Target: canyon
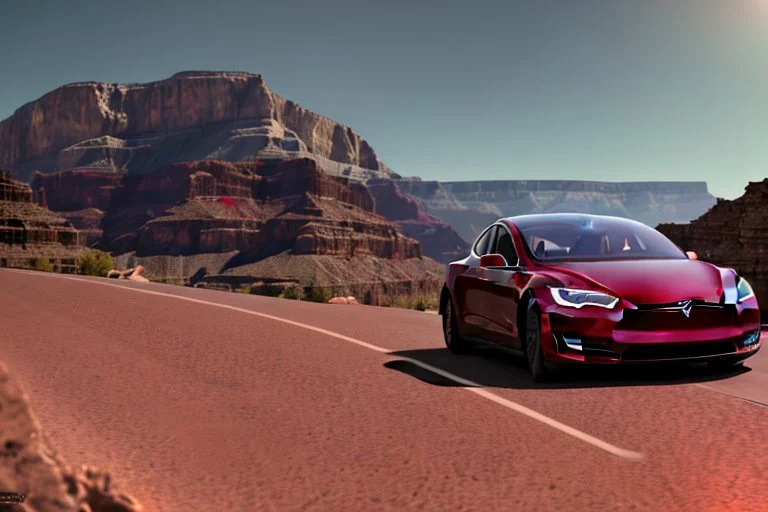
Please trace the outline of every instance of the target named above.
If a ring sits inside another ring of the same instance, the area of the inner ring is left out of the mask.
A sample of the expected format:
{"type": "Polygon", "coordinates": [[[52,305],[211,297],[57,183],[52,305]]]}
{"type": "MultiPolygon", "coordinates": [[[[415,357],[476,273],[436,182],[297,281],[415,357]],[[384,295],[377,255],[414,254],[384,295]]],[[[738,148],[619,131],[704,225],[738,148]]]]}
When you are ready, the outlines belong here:
{"type": "Polygon", "coordinates": [[[500,217],[529,213],[572,211],[625,216],[650,224],[692,221],[717,202],[704,183],[648,182],[624,183],[524,180],[445,182],[406,178],[390,169],[364,138],[349,127],[308,110],[272,91],[261,75],[241,72],[185,71],[163,80],[141,84],[86,82],[64,85],[25,105],[0,124],[0,165],[10,169],[14,178],[31,184],[33,202],[52,211],[78,231],[80,244],[111,252],[122,267],[144,266],[150,279],[182,284],[236,287],[249,283],[301,281],[326,286],[352,286],[369,296],[365,289],[395,282],[399,288],[433,289],[442,277],[442,265],[464,256],[480,230],[500,217]]]}
{"type": "Polygon", "coordinates": [[[454,257],[463,247],[461,239],[446,225],[424,214],[412,199],[400,193],[394,184],[378,188],[325,172],[313,158],[239,162],[205,161],[177,163],[150,173],[140,174],[82,170],[34,174],[32,189],[41,203],[64,214],[100,249],[113,253],[123,266],[142,265],[149,280],[202,285],[224,284],[234,288],[261,283],[294,283],[322,287],[352,287],[375,303],[374,283],[398,283],[408,288],[434,290],[441,277],[441,265],[423,254],[418,236],[442,236],[445,242],[428,244],[441,250],[434,256],[454,257]],[[415,232],[406,234],[402,225],[415,232]],[[410,209],[400,209],[399,205],[410,205],[410,209]]]}
{"type": "Polygon", "coordinates": [[[716,203],[716,198],[708,191],[706,182],[613,182],[541,180],[468,181],[454,182],[423,181],[416,178],[395,180],[402,190],[415,197],[425,212],[442,220],[454,228],[466,242],[474,241],[484,227],[499,218],[525,214],[571,212],[609,215],[630,218],[652,226],[665,222],[685,223],[697,218],[716,203]]]}

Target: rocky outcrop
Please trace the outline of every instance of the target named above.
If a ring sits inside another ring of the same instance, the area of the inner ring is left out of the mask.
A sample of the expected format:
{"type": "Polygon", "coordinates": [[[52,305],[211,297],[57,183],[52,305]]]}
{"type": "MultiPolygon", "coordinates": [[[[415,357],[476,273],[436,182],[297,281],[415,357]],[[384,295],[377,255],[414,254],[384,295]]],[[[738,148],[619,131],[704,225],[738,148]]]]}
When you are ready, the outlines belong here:
{"type": "Polygon", "coordinates": [[[19,510],[32,510],[42,512],[139,512],[144,509],[134,498],[120,491],[119,487],[115,486],[109,473],[84,466],[75,468],[67,464],[45,443],[39,422],[30,407],[28,397],[9,374],[5,365],[0,362],[0,449],[0,490],[23,495],[23,504],[17,506],[19,510]]]}
{"type": "MultiPolygon", "coordinates": [[[[396,279],[425,279],[423,272],[417,272],[418,266],[403,266],[400,262],[422,259],[422,248],[417,240],[404,234],[400,225],[415,229],[419,237],[425,229],[436,227],[450,233],[450,228],[420,212],[412,199],[399,193],[399,199],[415,206],[410,212],[413,218],[396,223],[378,214],[372,190],[361,182],[328,174],[312,159],[237,162],[207,161],[177,163],[151,173],[122,175],[110,194],[109,202],[97,226],[98,208],[82,209],[95,204],[73,192],[82,189],[82,173],[72,172],[38,175],[34,183],[36,198],[73,197],[65,206],[78,209],[65,214],[86,228],[92,236],[101,231],[97,246],[116,255],[129,254],[130,261],[117,260],[121,266],[145,265],[150,280],[171,281],[198,279],[199,275],[231,273],[246,268],[254,270],[258,279],[282,279],[288,270],[259,263],[282,254],[295,258],[330,257],[348,263],[353,260],[375,262],[389,261],[404,268],[396,279]],[[168,258],[188,258],[179,268],[168,258]],[[189,262],[201,261],[204,255],[207,263],[198,265],[189,262]]],[[[352,283],[362,277],[375,280],[376,271],[358,273],[342,272],[336,275],[352,283]]],[[[440,275],[439,265],[430,260],[420,270],[429,267],[429,275],[440,275]]],[[[304,266],[319,274],[327,271],[319,266],[304,266]]],[[[101,185],[91,179],[92,193],[97,193],[101,185]]],[[[323,280],[323,276],[311,276],[311,280],[323,280]]]]}
{"type": "Polygon", "coordinates": [[[696,251],[700,259],[719,265],[732,268],[747,279],[754,289],[764,314],[768,309],[768,209],[768,178],[760,182],[752,182],[746,187],[744,195],[734,200],[718,200],[715,206],[698,218],[687,224],[677,224],[667,223],[661,224],[656,228],[683,249],[696,251]]]}
{"type": "Polygon", "coordinates": [[[122,279],[140,282],[148,282],[149,280],[141,274],[145,271],[143,266],[139,265],[140,266],[123,270],[112,269],[107,273],[106,277],[110,279],[122,279]]]}
{"type": "Polygon", "coordinates": [[[33,177],[31,185],[38,203],[55,211],[73,211],[93,208],[104,211],[108,208],[113,193],[122,178],[120,174],[109,172],[82,170],[78,171],[67,171],[51,174],[36,172],[33,177]]]}
{"type": "Polygon", "coordinates": [[[140,255],[162,254],[185,255],[200,253],[238,251],[269,254],[292,247],[299,252],[346,254],[355,250],[371,250],[382,256],[402,251],[410,257],[418,257],[419,251],[412,242],[408,245],[393,226],[373,214],[373,198],[363,185],[328,175],[312,159],[298,159],[265,164],[260,162],[248,163],[209,162],[180,163],[147,175],[126,175],[116,191],[101,225],[104,232],[99,246],[116,254],[135,250],[140,255]],[[399,237],[404,240],[381,244],[373,239],[399,237]]]}
{"type": "Polygon", "coordinates": [[[392,180],[370,180],[366,183],[375,199],[375,212],[389,220],[396,221],[404,235],[419,241],[425,255],[439,262],[446,264],[457,259],[465,257],[469,250],[469,246],[451,226],[424,212],[419,202],[414,196],[402,192],[398,184],[392,180]]]}
{"type": "Polygon", "coordinates": [[[74,272],[77,267],[77,258],[83,255],[86,251],[79,233],[67,219],[33,202],[33,194],[29,186],[12,179],[10,171],[0,171],[0,267],[34,268],[36,259],[45,258],[51,266],[51,270],[66,272],[74,272]]]}
{"type": "Polygon", "coordinates": [[[10,167],[23,180],[29,180],[34,170],[46,172],[71,170],[80,168],[139,173],[150,172],[178,161],[211,160],[236,161],[307,156],[319,159],[329,172],[365,176],[388,175],[388,169],[381,163],[372,147],[351,129],[304,108],[272,92],[260,75],[232,72],[183,72],[161,81],[134,85],[88,82],[65,85],[22,107],[0,124],[0,166],[10,167]]]}
{"type": "Polygon", "coordinates": [[[396,181],[402,190],[414,196],[427,213],[440,219],[454,227],[464,240],[472,242],[483,228],[500,217],[534,213],[565,212],[579,212],[627,217],[654,226],[662,222],[687,222],[699,216],[714,204],[716,200],[708,191],[705,182],[630,182],[622,183],[558,180],[434,182],[411,178],[396,181]]]}

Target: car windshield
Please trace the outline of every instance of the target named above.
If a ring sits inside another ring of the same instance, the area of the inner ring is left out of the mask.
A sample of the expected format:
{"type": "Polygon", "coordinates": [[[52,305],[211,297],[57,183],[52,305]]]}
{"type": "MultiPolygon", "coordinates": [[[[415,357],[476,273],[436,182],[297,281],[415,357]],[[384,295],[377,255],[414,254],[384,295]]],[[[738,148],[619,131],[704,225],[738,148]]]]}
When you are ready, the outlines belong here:
{"type": "Polygon", "coordinates": [[[546,261],[557,260],[590,260],[641,259],[687,259],[686,255],[672,242],[656,230],[638,222],[625,219],[606,217],[561,217],[551,219],[529,220],[517,224],[531,253],[538,260],[546,261]]]}

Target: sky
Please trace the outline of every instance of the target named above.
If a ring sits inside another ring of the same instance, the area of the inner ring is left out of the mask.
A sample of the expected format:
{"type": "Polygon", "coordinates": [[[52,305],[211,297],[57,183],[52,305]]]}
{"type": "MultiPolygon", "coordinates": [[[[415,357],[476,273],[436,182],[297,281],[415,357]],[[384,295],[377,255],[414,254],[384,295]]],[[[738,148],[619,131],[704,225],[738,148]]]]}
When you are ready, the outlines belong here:
{"type": "Polygon", "coordinates": [[[163,1],[149,2],[0,0],[0,119],[58,86],[77,81],[140,82],[159,80],[183,70],[245,71],[262,74],[273,91],[353,128],[371,143],[381,159],[401,175],[448,181],[491,179],[560,179],[620,181],[706,181],[715,196],[729,198],[741,196],[747,183],[768,177],[768,0],[664,0],[348,1],[163,1]]]}

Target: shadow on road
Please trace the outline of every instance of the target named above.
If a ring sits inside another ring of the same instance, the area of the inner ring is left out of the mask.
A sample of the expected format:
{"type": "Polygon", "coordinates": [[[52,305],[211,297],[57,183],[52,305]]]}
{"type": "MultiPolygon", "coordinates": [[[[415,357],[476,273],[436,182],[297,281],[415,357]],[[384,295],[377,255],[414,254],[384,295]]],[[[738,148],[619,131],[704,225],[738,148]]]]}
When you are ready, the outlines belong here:
{"type": "MultiPolygon", "coordinates": [[[[673,385],[724,380],[750,371],[748,367],[740,366],[724,371],[712,371],[704,363],[659,363],[638,365],[573,368],[562,368],[545,382],[537,383],[532,380],[525,360],[498,348],[481,346],[466,355],[455,355],[443,348],[399,351],[390,353],[392,357],[408,358],[424,363],[486,387],[518,389],[546,389],[673,385]]],[[[459,387],[463,385],[406,360],[400,359],[387,362],[384,366],[403,373],[433,385],[459,387]]]]}

